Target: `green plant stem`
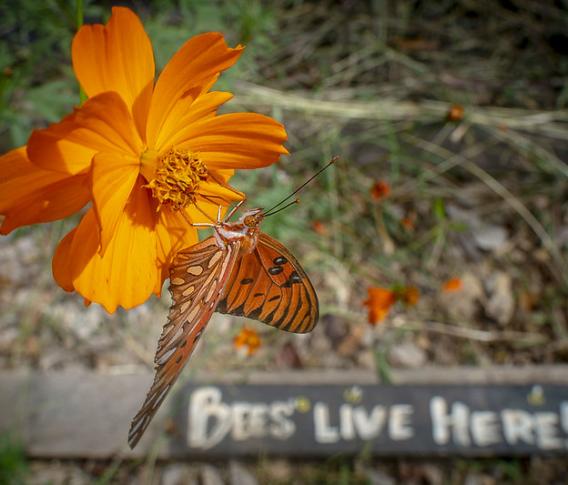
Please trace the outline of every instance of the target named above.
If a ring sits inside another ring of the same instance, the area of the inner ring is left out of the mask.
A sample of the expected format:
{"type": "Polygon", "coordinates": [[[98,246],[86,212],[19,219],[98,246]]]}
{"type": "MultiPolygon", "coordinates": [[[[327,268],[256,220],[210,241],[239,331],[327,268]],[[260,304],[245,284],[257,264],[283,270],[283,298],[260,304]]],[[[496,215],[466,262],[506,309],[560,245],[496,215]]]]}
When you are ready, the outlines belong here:
{"type": "MultiPolygon", "coordinates": [[[[83,0],[76,0],[76,28],[78,32],[83,24],[84,20],[84,4],[83,0]]],[[[87,96],[82,87],[79,84],[79,92],[80,104],[82,104],[87,100],[87,96]]]]}

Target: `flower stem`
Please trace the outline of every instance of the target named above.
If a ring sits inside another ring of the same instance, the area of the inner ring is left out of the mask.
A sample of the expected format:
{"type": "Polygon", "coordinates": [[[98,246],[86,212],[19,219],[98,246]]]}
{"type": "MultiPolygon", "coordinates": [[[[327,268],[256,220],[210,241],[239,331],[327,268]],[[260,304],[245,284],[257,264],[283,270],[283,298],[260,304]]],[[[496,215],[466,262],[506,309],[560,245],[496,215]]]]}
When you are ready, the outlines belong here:
{"type": "MultiPolygon", "coordinates": [[[[84,20],[84,9],[83,0],[76,0],[76,26],[77,32],[83,24],[84,20]]],[[[87,96],[81,86],[79,86],[79,92],[80,104],[82,104],[87,100],[87,96]]]]}

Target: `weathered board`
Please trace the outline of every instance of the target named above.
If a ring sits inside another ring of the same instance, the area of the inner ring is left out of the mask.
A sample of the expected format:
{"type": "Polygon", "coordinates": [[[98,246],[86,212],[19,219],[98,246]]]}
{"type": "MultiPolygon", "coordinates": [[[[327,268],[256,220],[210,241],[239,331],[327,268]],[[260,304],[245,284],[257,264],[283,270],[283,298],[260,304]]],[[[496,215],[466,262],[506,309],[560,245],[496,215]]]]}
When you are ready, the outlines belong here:
{"type": "MultiPolygon", "coordinates": [[[[567,454],[568,445],[568,368],[525,369],[525,380],[517,378],[524,371],[517,369],[515,384],[485,384],[487,380],[498,381],[511,370],[493,370],[471,384],[455,370],[456,383],[448,383],[441,370],[430,373],[432,385],[417,375],[394,374],[403,385],[378,385],[370,374],[270,374],[251,376],[245,385],[203,378],[177,387],[134,452],[129,451],[125,440],[131,419],[144,397],[152,375],[106,375],[85,373],[23,374],[0,373],[0,432],[9,432],[21,438],[30,456],[55,457],[83,457],[138,456],[151,452],[162,458],[279,455],[314,457],[340,454],[407,455],[458,455],[475,456],[494,455],[567,454]]],[[[462,376],[468,375],[468,369],[461,369],[462,376]]]]}

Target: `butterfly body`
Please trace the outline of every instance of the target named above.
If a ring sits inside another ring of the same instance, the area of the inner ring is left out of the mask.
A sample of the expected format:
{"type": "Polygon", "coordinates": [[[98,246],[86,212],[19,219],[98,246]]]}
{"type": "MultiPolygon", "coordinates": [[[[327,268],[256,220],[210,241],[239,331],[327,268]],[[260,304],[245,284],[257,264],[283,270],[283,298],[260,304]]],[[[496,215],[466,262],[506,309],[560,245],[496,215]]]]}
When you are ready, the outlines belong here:
{"type": "Polygon", "coordinates": [[[260,231],[260,224],[264,216],[263,209],[258,209],[252,209],[244,213],[238,222],[233,223],[229,222],[223,222],[219,223],[214,226],[214,236],[218,246],[223,249],[228,244],[240,243],[239,249],[241,255],[250,253],[256,248],[260,231]]]}
{"type": "Polygon", "coordinates": [[[155,358],[156,374],[152,385],[141,408],[132,421],[129,436],[129,443],[132,449],[141,437],[156,412],[176,380],[195,347],[214,311],[255,319],[280,329],[296,333],[305,333],[311,331],[317,322],[319,313],[316,293],[309,279],[297,260],[283,245],[260,230],[260,225],[266,214],[263,209],[250,209],[236,222],[228,222],[233,212],[226,219],[210,225],[214,231],[212,236],[189,248],[178,253],[170,269],[170,290],[173,301],[166,324],[163,328],[155,358]]]}

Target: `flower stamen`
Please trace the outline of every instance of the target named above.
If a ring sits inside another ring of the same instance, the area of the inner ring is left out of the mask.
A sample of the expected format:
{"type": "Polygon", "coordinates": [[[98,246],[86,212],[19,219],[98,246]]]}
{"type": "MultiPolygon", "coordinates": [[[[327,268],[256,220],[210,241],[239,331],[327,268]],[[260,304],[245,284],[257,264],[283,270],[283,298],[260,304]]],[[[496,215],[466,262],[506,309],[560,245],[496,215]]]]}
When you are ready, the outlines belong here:
{"type": "Polygon", "coordinates": [[[200,182],[207,180],[208,174],[206,167],[200,159],[194,154],[185,150],[171,148],[167,153],[160,157],[154,179],[145,186],[151,189],[153,197],[159,201],[158,210],[165,204],[172,210],[180,210],[195,202],[200,182]]]}

